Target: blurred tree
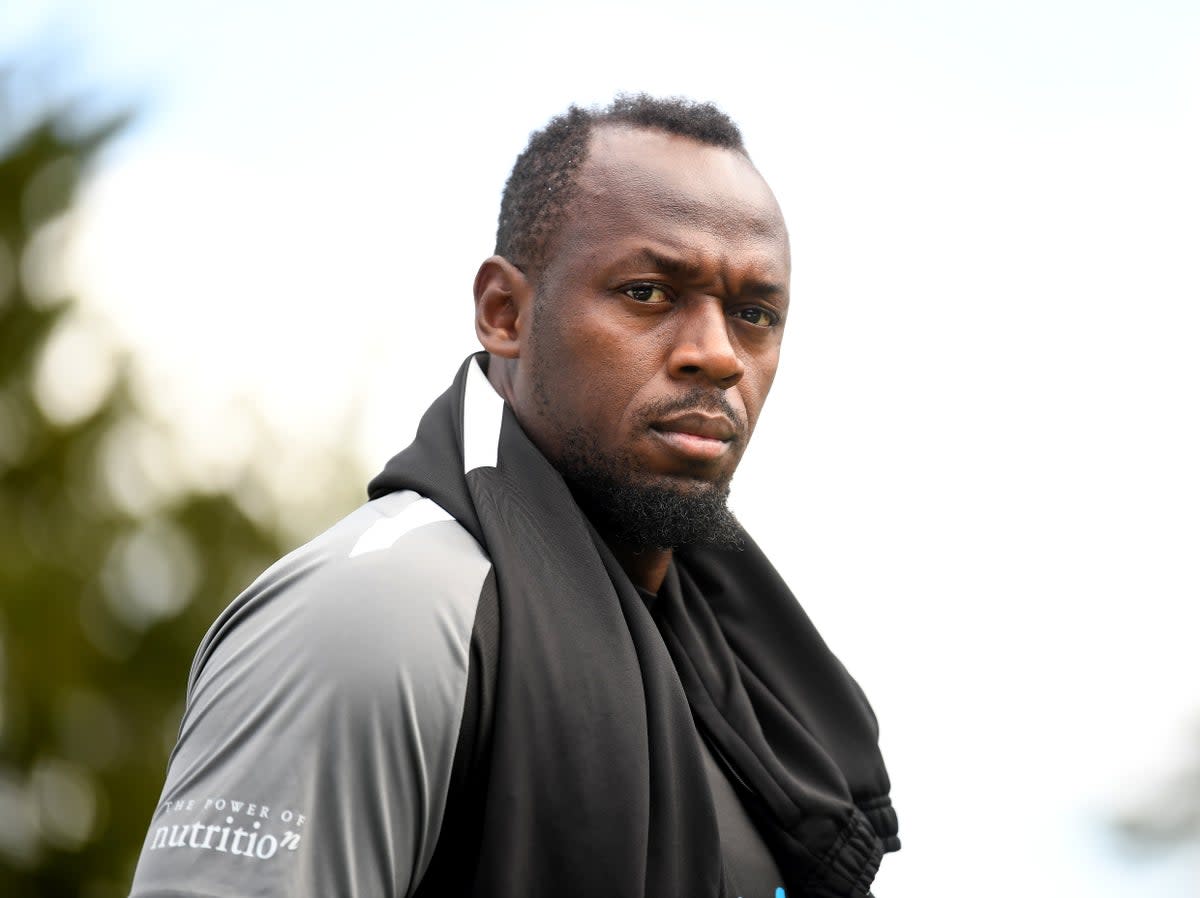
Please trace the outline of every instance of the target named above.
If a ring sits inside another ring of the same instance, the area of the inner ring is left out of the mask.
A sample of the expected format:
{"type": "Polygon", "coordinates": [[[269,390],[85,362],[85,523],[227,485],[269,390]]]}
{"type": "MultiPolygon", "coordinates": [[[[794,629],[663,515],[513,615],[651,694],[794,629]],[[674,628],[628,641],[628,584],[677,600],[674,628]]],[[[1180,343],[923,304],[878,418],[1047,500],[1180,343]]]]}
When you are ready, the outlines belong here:
{"type": "MultiPolygon", "coordinates": [[[[125,896],[161,785],[182,706],[186,674],[195,647],[220,608],[288,546],[269,487],[249,468],[234,487],[204,489],[172,481],[169,434],[139,406],[131,365],[89,322],[80,305],[62,295],[63,246],[78,185],[97,153],[121,127],[120,119],[86,125],[64,107],[18,117],[4,70],[0,70],[0,895],[8,897],[125,896]]],[[[338,485],[328,494],[325,520],[350,507],[362,481],[346,458],[327,458],[323,475],[338,485]]]]}

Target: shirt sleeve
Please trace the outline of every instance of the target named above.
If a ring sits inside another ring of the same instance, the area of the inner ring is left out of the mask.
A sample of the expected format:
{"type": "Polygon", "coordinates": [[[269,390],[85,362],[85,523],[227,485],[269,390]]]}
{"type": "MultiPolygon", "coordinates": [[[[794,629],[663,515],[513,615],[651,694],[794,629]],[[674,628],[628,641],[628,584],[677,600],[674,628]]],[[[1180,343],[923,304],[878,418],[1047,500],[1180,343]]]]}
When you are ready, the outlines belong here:
{"type": "Polygon", "coordinates": [[[471,634],[480,591],[491,565],[471,536],[435,504],[410,492],[375,499],[320,537],[278,562],[227,608],[203,640],[193,665],[180,735],[134,877],[132,896],[204,896],[210,898],[253,896],[410,896],[432,856],[440,830],[467,688],[471,634]]]}

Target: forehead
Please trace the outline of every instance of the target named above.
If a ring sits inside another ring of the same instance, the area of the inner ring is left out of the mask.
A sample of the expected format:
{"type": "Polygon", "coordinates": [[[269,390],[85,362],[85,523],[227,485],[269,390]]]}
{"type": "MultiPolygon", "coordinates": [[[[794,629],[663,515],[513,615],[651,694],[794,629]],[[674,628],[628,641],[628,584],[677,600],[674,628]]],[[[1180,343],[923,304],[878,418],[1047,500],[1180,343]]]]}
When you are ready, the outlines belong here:
{"type": "Polygon", "coordinates": [[[685,226],[724,235],[751,236],[782,242],[786,247],[786,229],[781,211],[768,185],[745,155],[737,151],[705,144],[690,138],[649,129],[608,125],[595,128],[590,138],[587,157],[576,173],[577,193],[567,212],[567,224],[636,226],[642,228],[685,226]]]}

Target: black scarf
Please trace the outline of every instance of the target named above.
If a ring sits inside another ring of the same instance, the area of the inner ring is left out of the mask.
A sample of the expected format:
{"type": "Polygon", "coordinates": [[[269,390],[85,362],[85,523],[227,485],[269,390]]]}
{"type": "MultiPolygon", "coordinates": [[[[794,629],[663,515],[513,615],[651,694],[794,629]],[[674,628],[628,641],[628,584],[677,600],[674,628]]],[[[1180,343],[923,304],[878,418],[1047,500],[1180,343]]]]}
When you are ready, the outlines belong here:
{"type": "Polygon", "coordinates": [[[742,787],[750,812],[780,865],[790,898],[866,896],[883,853],[900,847],[887,774],[878,750],[876,721],[863,693],[823,642],[782,579],[748,536],[743,552],[694,546],[674,554],[682,600],[661,609],[662,634],[628,578],[580,511],[560,475],[527,438],[513,414],[485,380],[483,353],[464,362],[453,385],[426,411],[413,444],[393,458],[369,486],[370,497],[412,488],[444,508],[477,539],[494,564],[499,612],[499,639],[485,796],[480,802],[479,851],[471,895],[499,898],[649,898],[725,896],[717,825],[695,730],[699,726],[742,787]]]}

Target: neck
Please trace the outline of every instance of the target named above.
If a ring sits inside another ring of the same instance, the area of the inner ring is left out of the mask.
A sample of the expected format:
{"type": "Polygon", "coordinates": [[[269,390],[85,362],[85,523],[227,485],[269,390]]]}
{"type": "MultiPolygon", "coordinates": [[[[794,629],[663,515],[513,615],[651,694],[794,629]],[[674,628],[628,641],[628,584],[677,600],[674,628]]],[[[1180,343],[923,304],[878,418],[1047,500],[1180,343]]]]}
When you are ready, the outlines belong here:
{"type": "Polygon", "coordinates": [[[620,564],[635,585],[649,592],[657,594],[663,582],[668,567],[672,558],[671,549],[635,547],[606,538],[606,541],[620,564]]]}

